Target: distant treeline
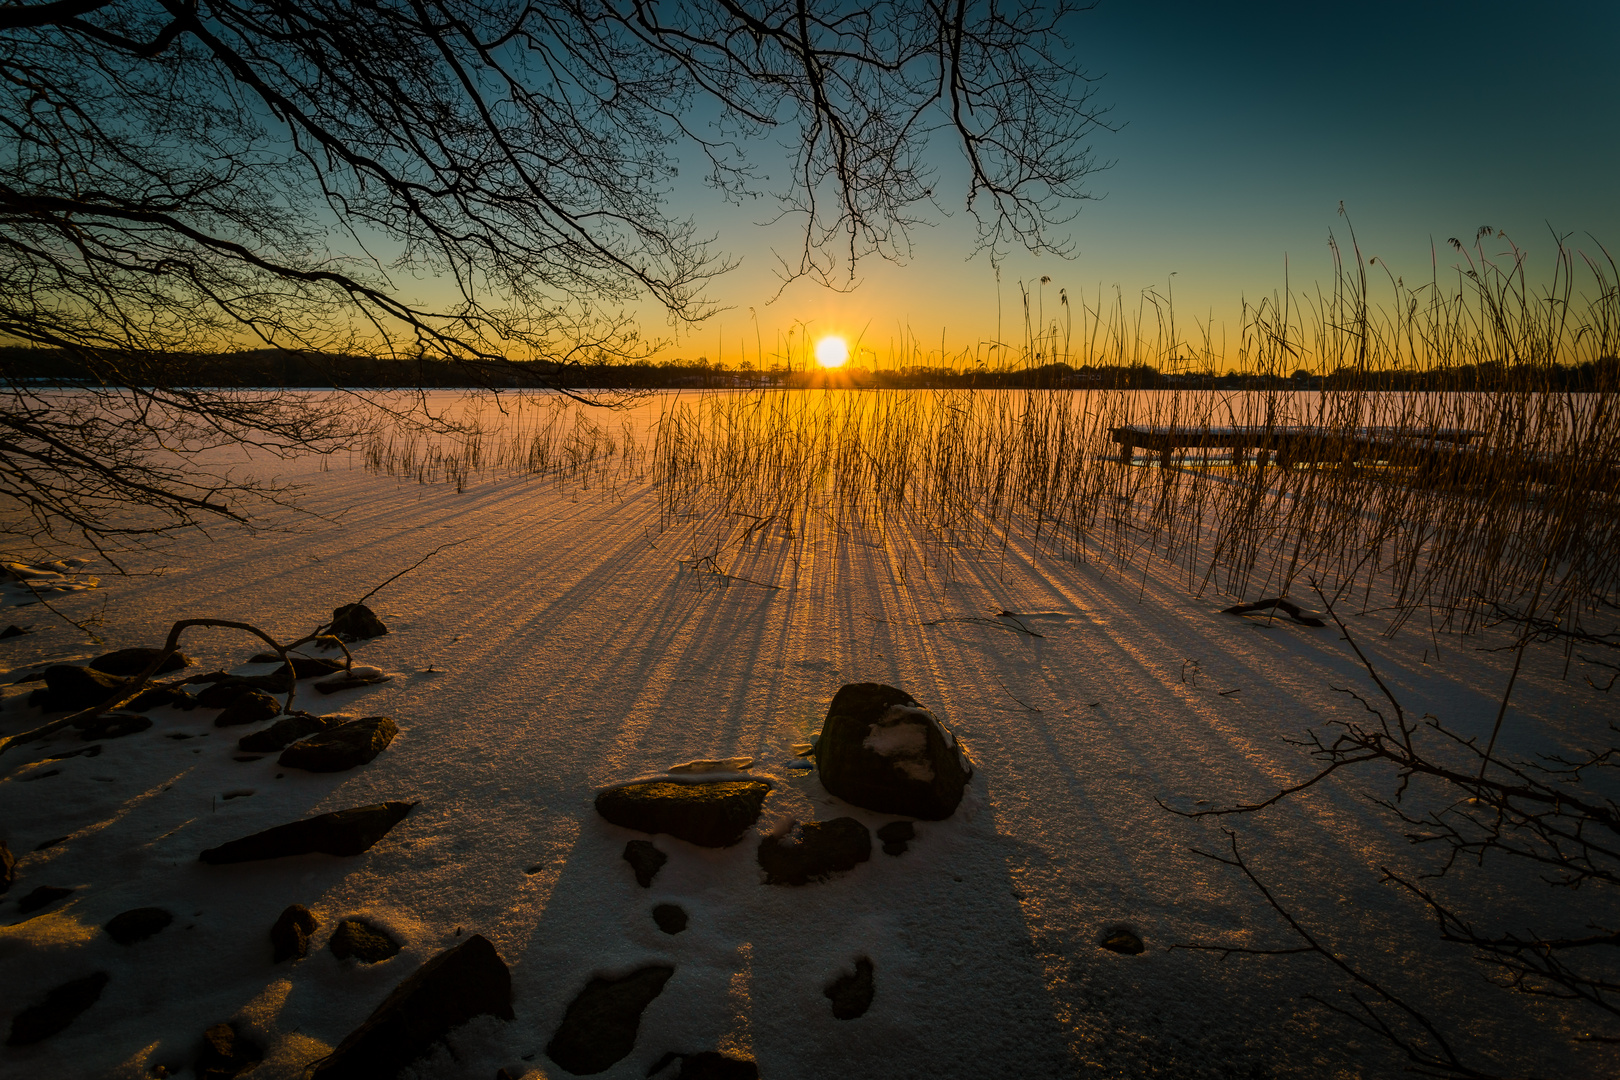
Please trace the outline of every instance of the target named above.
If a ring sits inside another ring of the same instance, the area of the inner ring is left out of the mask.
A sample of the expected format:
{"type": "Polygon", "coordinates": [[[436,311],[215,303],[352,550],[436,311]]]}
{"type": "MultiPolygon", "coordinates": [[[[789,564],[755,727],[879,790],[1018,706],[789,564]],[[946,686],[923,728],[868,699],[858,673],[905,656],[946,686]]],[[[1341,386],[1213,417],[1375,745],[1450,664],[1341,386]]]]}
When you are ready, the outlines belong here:
{"type": "Polygon", "coordinates": [[[1324,376],[1301,369],[1286,376],[1236,372],[1163,372],[1150,365],[1100,366],[1053,363],[1014,369],[922,367],[870,370],[861,368],[794,370],[783,368],[728,367],[705,359],[562,365],[548,362],[412,359],[271,350],[208,354],[113,354],[87,360],[63,350],[0,346],[0,376],[12,381],[227,387],[436,388],[488,387],[493,388],[647,389],[760,387],[1144,389],[1366,389],[1407,391],[1551,390],[1573,392],[1620,388],[1620,358],[1608,357],[1575,365],[1465,365],[1421,371],[1364,371],[1344,367],[1324,376]]]}

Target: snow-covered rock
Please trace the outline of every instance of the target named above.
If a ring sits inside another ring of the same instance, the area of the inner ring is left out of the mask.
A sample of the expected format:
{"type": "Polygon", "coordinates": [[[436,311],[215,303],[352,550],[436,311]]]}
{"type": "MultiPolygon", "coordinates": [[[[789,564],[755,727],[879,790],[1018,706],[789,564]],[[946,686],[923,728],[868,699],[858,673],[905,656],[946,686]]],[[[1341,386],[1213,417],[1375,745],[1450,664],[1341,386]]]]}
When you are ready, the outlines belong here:
{"type": "Polygon", "coordinates": [[[960,803],[965,786],[973,775],[973,766],[952,734],[932,715],[903,690],[877,683],[843,685],[832,701],[815,752],[820,780],[827,791],[861,808],[931,820],[948,818],[960,803]]]}

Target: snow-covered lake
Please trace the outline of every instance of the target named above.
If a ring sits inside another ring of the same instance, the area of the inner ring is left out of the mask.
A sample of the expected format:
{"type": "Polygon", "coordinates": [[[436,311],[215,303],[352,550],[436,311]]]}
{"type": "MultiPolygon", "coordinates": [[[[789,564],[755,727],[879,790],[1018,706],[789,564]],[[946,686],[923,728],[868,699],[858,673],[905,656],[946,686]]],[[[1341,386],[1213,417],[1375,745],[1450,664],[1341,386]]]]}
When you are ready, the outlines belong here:
{"type": "MultiPolygon", "coordinates": [[[[0,758],[0,836],[18,857],[17,881],[0,901],[0,1028],[56,983],[97,970],[111,976],[97,1004],[37,1046],[0,1047],[0,1074],[135,1078],[194,1060],[204,1028],[227,1019],[267,1054],[253,1078],[295,1077],[357,1026],[419,964],[475,932],[489,938],[512,971],[516,1019],[477,1018],[418,1067],[421,1077],[568,1076],[544,1052],[569,1003],[592,976],[666,963],[676,974],[644,1012],[633,1052],[601,1076],[638,1079],[666,1053],[721,1049],[754,1058],[764,1078],[1390,1076],[1401,1066],[1387,1048],[1302,995],[1346,1004],[1349,985],[1316,956],[1236,957],[1167,948],[1178,943],[1296,945],[1272,909],[1237,873],[1194,852],[1223,850],[1222,822],[1237,831],[1246,857],[1300,920],[1432,1016],[1538,1074],[1595,1077],[1620,1071],[1615,1047],[1570,1044],[1570,1025],[1547,1005],[1488,988],[1483,970],[1437,941],[1422,907],[1379,882],[1382,867],[1420,871],[1433,864],[1367,796],[1393,793],[1389,775],[1348,776],[1253,817],[1190,820],[1167,812],[1252,799],[1309,775],[1310,758],[1287,740],[1363,707],[1336,687],[1378,693],[1337,630],[1220,614],[1221,597],[1192,595],[1185,571],[1151,560],[1132,569],[1059,557],[1014,534],[995,550],[963,545],[943,568],[936,534],[891,520],[879,533],[810,517],[726,550],[723,576],[703,567],[646,476],[585,486],[520,475],[481,475],[463,491],[368,470],[359,456],[275,466],[303,488],[299,512],[276,511],[268,529],[181,536],[129,560],[130,577],[93,564],[101,587],[52,599],[68,615],[97,620],[98,646],[35,605],[3,613],[37,632],[0,643],[0,666],[15,671],[160,641],[177,618],[242,619],[288,641],[436,549],[452,543],[369,602],[392,632],[352,647],[392,681],[321,698],[301,682],[298,703],[313,712],[393,716],[401,733],[374,762],[346,773],[315,774],[237,758],[238,728],[214,729],[211,710],[154,709],[152,729],[105,743],[98,756],[56,757],[85,745],[69,730],[0,758]],[[718,852],[656,836],[670,862],[646,889],[620,855],[633,833],[599,819],[591,802],[598,787],[699,758],[750,757],[775,787],[757,828],[850,815],[875,828],[892,819],[832,799],[789,749],[815,734],[838,687],[867,680],[905,688],[954,730],[978,767],[962,807],[947,822],[921,822],[909,850],[805,887],[762,885],[752,838],[718,852]],[[388,800],[420,800],[405,821],[364,855],[206,866],[199,851],[302,816],[388,800]],[[392,932],[404,949],[381,964],[336,959],[324,946],[333,925],[358,916],[392,932]],[[305,904],[320,923],[307,959],[272,965],[267,931],[291,903],[305,904]],[[835,1020],[822,990],[863,955],[873,962],[876,995],[864,1017],[835,1020]],[[118,946],[100,929],[114,914],[150,905],[171,911],[173,924],[137,945],[118,946]],[[1147,951],[1129,956],[1098,947],[1100,934],[1121,924],[1140,934],[1147,951]],[[75,891],[29,918],[15,901],[41,884],[75,891]],[[679,904],[691,918],[684,933],[664,934],[649,915],[658,903],[679,904]]],[[[1488,734],[1514,660],[1499,638],[1407,630],[1391,641],[1374,613],[1345,620],[1409,714],[1433,713],[1467,735],[1488,734]]],[[[1527,653],[1500,744],[1513,754],[1584,746],[1620,712],[1554,644],[1527,653]]],[[[181,643],[203,670],[239,668],[262,645],[242,632],[196,630],[181,643]]],[[[10,735],[44,720],[9,686],[0,731],[10,735]]],[[[1495,884],[1479,900],[1481,918],[1516,894],[1495,884]]],[[[627,415],[645,431],[656,401],[627,415]]]]}

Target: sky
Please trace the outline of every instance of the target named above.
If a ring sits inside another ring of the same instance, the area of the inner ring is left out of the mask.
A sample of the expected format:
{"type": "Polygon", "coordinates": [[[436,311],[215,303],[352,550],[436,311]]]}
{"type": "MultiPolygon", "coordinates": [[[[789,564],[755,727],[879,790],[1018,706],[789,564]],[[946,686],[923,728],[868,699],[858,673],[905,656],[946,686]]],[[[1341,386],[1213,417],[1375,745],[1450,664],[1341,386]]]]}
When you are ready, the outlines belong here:
{"type": "MultiPolygon", "coordinates": [[[[1071,259],[1014,254],[1000,267],[1000,339],[1017,342],[1022,333],[1020,282],[1032,291],[1052,313],[1060,287],[1093,303],[1119,291],[1132,311],[1146,288],[1173,296],[1179,336],[1196,347],[1206,331],[1217,353],[1236,350],[1244,303],[1282,290],[1308,291],[1332,276],[1329,231],[1348,241],[1342,201],[1365,256],[1378,256],[1408,280],[1429,280],[1433,263],[1453,281],[1458,258],[1445,244],[1490,224],[1529,252],[1532,276],[1551,268],[1554,229],[1585,250],[1620,247],[1620,85],[1613,75],[1620,46],[1620,4],[1591,2],[1541,4],[1364,2],[1352,5],[1145,3],[1105,0],[1070,23],[1069,37],[1118,130],[1097,133],[1093,152],[1112,166],[1091,178],[1094,196],[1067,227],[1076,251],[1071,259]]],[[[961,213],[914,234],[915,256],[906,266],[864,260],[854,289],[839,294],[807,280],[782,288],[771,272],[773,243],[792,250],[793,234],[760,227],[758,206],[739,211],[700,191],[682,190],[679,201],[742,265],[711,288],[710,297],[728,309],[675,341],[665,355],[753,362],[762,341],[767,361],[788,332],[842,333],[874,351],[860,362],[889,365],[897,341],[908,334],[935,352],[982,348],[998,334],[998,279],[985,257],[970,259],[973,232],[961,213]]],[[[941,159],[947,207],[963,202],[947,160],[941,159]]]]}

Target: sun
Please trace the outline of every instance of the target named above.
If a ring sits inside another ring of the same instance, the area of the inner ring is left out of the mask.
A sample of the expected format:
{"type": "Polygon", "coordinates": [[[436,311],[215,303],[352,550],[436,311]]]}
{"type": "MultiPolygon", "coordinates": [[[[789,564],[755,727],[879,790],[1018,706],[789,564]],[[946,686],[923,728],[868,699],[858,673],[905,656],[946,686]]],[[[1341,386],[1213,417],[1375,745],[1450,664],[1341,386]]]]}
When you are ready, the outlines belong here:
{"type": "Polygon", "coordinates": [[[849,355],[848,347],[843,337],[829,336],[821,339],[815,344],[815,353],[817,362],[821,367],[830,369],[841,367],[848,361],[849,355]]]}

